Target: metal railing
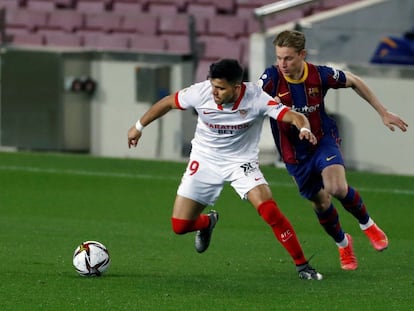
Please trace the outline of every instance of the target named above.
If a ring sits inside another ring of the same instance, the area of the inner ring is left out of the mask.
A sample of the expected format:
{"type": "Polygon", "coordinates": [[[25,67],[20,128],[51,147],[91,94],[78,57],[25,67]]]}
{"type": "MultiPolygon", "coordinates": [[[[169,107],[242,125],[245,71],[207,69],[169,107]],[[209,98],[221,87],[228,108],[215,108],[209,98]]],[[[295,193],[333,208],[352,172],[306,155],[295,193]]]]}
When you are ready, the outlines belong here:
{"type": "Polygon", "coordinates": [[[271,4],[265,5],[254,10],[254,15],[256,19],[260,22],[261,31],[264,32],[265,30],[264,19],[269,16],[298,7],[304,6],[312,3],[316,3],[321,0],[282,0],[271,4]]]}

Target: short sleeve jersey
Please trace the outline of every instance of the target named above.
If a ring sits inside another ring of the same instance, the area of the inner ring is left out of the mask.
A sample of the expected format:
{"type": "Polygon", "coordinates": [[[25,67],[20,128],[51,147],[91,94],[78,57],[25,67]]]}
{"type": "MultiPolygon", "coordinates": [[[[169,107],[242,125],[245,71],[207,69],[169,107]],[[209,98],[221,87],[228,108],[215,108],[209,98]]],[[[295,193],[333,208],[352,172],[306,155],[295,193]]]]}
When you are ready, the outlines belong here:
{"type": "MultiPolygon", "coordinates": [[[[328,115],[325,109],[324,97],[329,89],[336,89],[346,87],[346,77],[344,72],[328,66],[319,66],[305,62],[304,67],[304,73],[302,78],[298,80],[292,80],[284,76],[277,66],[272,66],[266,69],[259,80],[259,84],[265,92],[272,96],[278,96],[283,104],[289,107],[293,110],[305,114],[309,120],[312,131],[319,142],[323,139],[328,139],[335,143],[340,142],[337,126],[335,120],[328,115]]],[[[298,139],[297,129],[288,124],[279,122],[274,122],[271,120],[272,131],[275,142],[280,154],[285,162],[291,164],[295,164],[306,158],[313,149],[317,148],[317,146],[312,146],[308,141],[298,139]]]]}
{"type": "Polygon", "coordinates": [[[241,92],[239,98],[233,103],[229,103],[222,105],[217,105],[212,94],[212,87],[210,81],[206,80],[176,92],[175,99],[177,107],[181,109],[185,109],[194,108],[198,115],[197,125],[192,143],[193,150],[212,157],[219,160],[224,157],[228,160],[232,159],[241,160],[246,160],[257,159],[259,150],[258,147],[264,118],[267,116],[281,121],[283,115],[290,109],[282,104],[278,103],[261,89],[257,84],[249,82],[242,83],[241,92]]]}

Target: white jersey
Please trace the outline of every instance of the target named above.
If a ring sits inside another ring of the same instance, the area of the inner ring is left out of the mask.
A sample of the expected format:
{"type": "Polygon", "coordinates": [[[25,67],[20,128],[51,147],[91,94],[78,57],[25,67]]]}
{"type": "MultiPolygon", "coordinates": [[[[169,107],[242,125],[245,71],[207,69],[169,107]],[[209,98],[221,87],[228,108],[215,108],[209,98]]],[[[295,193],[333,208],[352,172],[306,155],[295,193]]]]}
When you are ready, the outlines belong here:
{"type": "Polygon", "coordinates": [[[212,87],[210,81],[206,80],[179,91],[176,95],[176,105],[181,109],[187,109],[192,107],[198,112],[198,120],[195,135],[192,141],[192,150],[202,154],[210,156],[216,159],[225,158],[229,160],[233,158],[238,161],[243,160],[250,160],[258,158],[259,151],[258,147],[264,119],[268,116],[275,119],[280,120],[289,109],[287,106],[277,102],[267,94],[257,85],[251,82],[246,82],[242,84],[241,93],[239,97],[235,102],[222,105],[217,105],[212,94],[212,87]]]}

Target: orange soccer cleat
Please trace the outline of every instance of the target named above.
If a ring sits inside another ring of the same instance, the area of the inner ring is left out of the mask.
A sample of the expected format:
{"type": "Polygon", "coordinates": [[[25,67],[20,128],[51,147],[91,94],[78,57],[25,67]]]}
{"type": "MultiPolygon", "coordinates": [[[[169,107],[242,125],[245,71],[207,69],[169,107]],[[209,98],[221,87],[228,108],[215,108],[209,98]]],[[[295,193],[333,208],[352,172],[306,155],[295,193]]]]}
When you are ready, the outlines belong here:
{"type": "Polygon", "coordinates": [[[364,230],[363,231],[368,238],[372,245],[377,251],[381,251],[385,250],[388,246],[388,239],[384,232],[375,224],[372,224],[368,229],[364,230]]]}
{"type": "Polygon", "coordinates": [[[350,235],[346,233],[346,236],[348,240],[348,246],[339,248],[339,252],[340,258],[341,268],[345,270],[356,270],[358,267],[358,265],[356,257],[354,253],[353,246],[353,241],[351,235],[350,235]]]}

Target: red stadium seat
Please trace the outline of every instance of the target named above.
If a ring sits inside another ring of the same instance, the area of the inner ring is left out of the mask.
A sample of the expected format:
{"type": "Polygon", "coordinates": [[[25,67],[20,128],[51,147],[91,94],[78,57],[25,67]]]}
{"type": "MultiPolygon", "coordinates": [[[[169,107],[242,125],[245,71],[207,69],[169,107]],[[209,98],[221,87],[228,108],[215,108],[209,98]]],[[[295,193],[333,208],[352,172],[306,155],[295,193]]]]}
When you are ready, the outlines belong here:
{"type": "Polygon", "coordinates": [[[45,44],[46,46],[55,47],[53,46],[62,47],[67,47],[80,48],[82,44],[82,42],[81,38],[78,34],[72,33],[61,33],[57,32],[55,33],[45,33],[44,36],[45,40],[45,44]]]}
{"type": "Polygon", "coordinates": [[[158,16],[153,15],[149,14],[141,13],[140,14],[128,15],[124,15],[119,26],[119,27],[113,29],[114,32],[137,33],[145,34],[150,35],[158,35],[159,20],[158,16]]]}
{"type": "Polygon", "coordinates": [[[87,13],[101,13],[106,11],[107,7],[108,4],[106,0],[77,0],[76,3],[76,10],[80,12],[87,13]]]}
{"type": "Polygon", "coordinates": [[[168,52],[180,54],[190,54],[191,52],[190,40],[188,35],[163,35],[160,37],[165,40],[166,44],[166,48],[168,52]]]}
{"type": "MultiPolygon", "coordinates": [[[[189,20],[190,16],[187,14],[177,14],[172,16],[160,16],[160,22],[159,29],[161,34],[189,34],[189,20]]],[[[206,18],[196,18],[194,20],[197,34],[203,34],[207,33],[207,22],[206,18]]]]}
{"type": "Polygon", "coordinates": [[[240,40],[231,39],[221,36],[203,36],[199,37],[199,41],[204,44],[204,52],[200,58],[204,60],[216,61],[221,58],[232,58],[241,61],[243,47],[240,40]]]}
{"type": "Polygon", "coordinates": [[[15,10],[6,10],[6,28],[23,28],[32,31],[36,30],[39,26],[43,26],[47,25],[48,13],[43,11],[38,11],[27,9],[19,9],[15,10]]]}
{"type": "Polygon", "coordinates": [[[121,27],[122,17],[121,15],[113,14],[107,12],[105,13],[89,13],[85,14],[85,19],[84,26],[81,30],[92,31],[97,31],[110,32],[121,27]]]}
{"type": "Polygon", "coordinates": [[[34,10],[45,11],[52,12],[57,9],[56,8],[55,0],[27,0],[26,7],[26,8],[34,10]]]}
{"type": "Polygon", "coordinates": [[[208,33],[211,35],[220,35],[232,38],[247,36],[247,23],[245,19],[237,16],[213,16],[208,18],[208,33]]]}
{"type": "Polygon", "coordinates": [[[40,27],[40,29],[56,29],[61,30],[65,32],[73,32],[83,28],[84,26],[84,15],[78,11],[70,10],[56,10],[54,13],[49,15],[49,19],[46,26],[40,27]]]}
{"type": "Polygon", "coordinates": [[[83,44],[84,48],[103,51],[127,51],[129,47],[130,36],[125,34],[116,34],[98,33],[94,34],[90,33],[84,33],[82,37],[83,37],[83,44]]]}
{"type": "Polygon", "coordinates": [[[143,4],[139,1],[141,0],[115,0],[112,4],[112,12],[118,14],[132,15],[137,14],[141,14],[143,10],[143,4]]]}
{"type": "Polygon", "coordinates": [[[165,52],[167,48],[166,42],[163,38],[155,36],[135,35],[136,36],[131,36],[130,45],[130,50],[140,52],[165,52]]]}
{"type": "Polygon", "coordinates": [[[17,45],[22,46],[20,45],[27,46],[43,46],[44,42],[44,38],[43,35],[35,33],[18,33],[13,36],[12,43],[13,45],[17,45]]]}
{"type": "Polygon", "coordinates": [[[191,14],[197,18],[202,17],[208,17],[217,15],[217,10],[214,4],[204,3],[189,3],[187,7],[187,14],[191,14]]]}
{"type": "Polygon", "coordinates": [[[148,5],[148,12],[155,15],[172,16],[173,16],[179,13],[177,8],[176,5],[172,4],[167,4],[155,2],[150,2],[148,5]]]}

